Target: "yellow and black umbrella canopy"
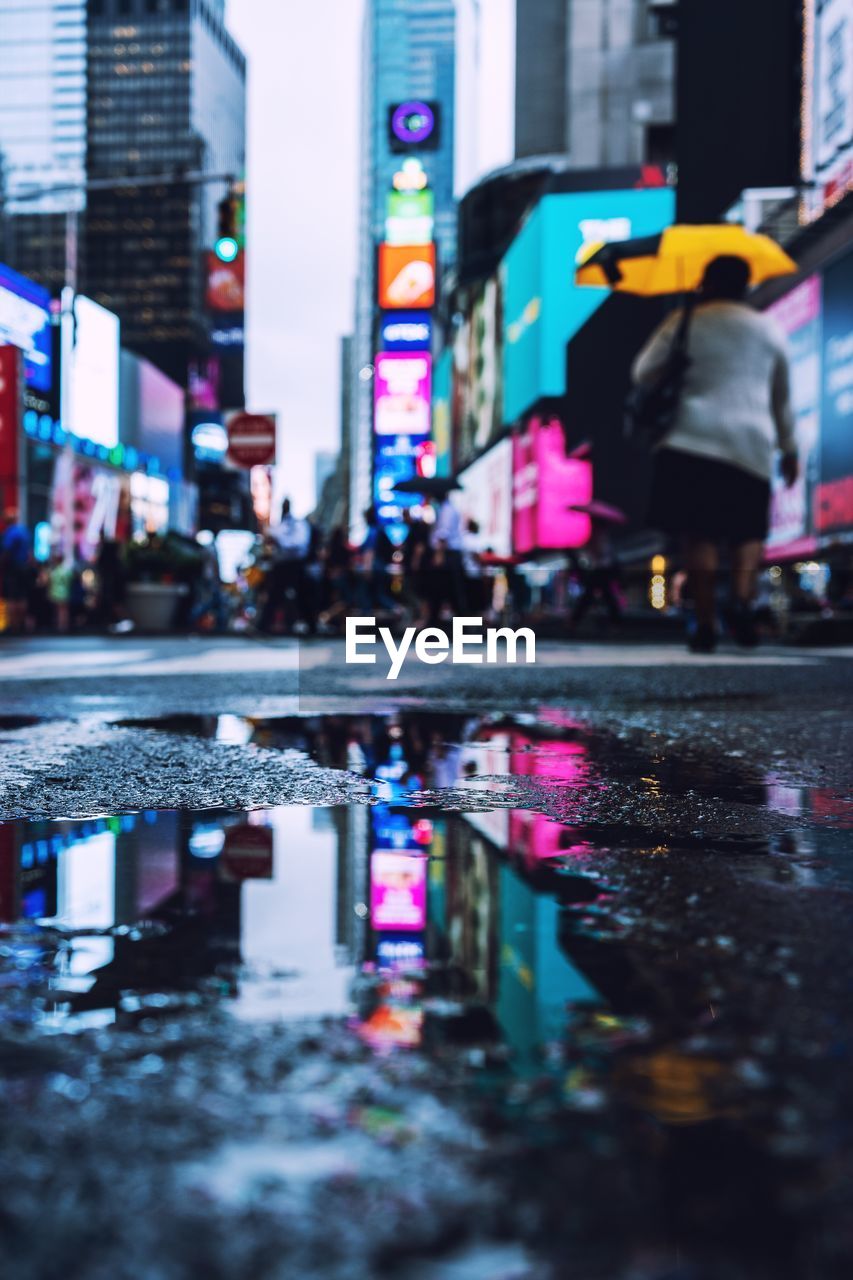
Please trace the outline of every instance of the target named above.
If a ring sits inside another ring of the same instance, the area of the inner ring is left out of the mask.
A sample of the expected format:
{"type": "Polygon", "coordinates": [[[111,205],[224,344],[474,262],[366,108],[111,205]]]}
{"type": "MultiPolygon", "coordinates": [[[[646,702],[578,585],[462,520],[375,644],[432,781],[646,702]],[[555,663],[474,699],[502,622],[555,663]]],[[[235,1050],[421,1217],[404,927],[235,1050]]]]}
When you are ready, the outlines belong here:
{"type": "Polygon", "coordinates": [[[643,296],[653,296],[693,291],[700,286],[707,265],[718,256],[733,256],[741,258],[750,266],[750,284],[755,285],[771,278],[796,272],[796,264],[784,250],[768,236],[751,232],[736,224],[714,225],[674,225],[655,235],[629,240],[589,246],[576,270],[575,283],[581,286],[608,287],[618,291],[643,296]]]}

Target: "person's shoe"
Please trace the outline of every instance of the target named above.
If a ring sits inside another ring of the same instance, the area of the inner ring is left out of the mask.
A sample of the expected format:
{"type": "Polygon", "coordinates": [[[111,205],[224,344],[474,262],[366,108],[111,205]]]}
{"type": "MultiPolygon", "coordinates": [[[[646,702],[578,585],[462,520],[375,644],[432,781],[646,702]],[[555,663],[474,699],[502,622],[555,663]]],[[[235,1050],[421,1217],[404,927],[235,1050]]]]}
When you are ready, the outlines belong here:
{"type": "Polygon", "coordinates": [[[689,652],[704,654],[715,652],[717,645],[717,637],[713,627],[706,625],[699,625],[689,639],[688,644],[689,652]]]}
{"type": "Polygon", "coordinates": [[[751,609],[748,605],[740,603],[734,606],[731,623],[733,636],[735,643],[744,648],[754,648],[760,643],[754,615],[751,609]]]}

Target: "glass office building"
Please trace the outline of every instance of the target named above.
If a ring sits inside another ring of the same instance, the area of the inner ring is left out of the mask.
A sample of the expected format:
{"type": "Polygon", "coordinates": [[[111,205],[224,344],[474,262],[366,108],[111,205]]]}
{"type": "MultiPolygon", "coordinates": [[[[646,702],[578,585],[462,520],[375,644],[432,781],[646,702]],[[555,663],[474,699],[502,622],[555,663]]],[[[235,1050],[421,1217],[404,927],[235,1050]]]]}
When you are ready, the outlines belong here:
{"type": "MultiPolygon", "coordinates": [[[[92,179],[189,172],[227,173],[241,179],[245,166],[245,57],[226,28],[224,0],[89,0],[87,175],[92,179]]],[[[165,182],[161,185],[89,193],[82,279],[87,293],[121,317],[123,342],[186,387],[191,362],[215,356],[222,362],[222,398],[232,408],[243,404],[243,349],[217,351],[210,341],[218,322],[206,311],[206,254],[216,238],[216,206],[226,193],[227,184],[193,185],[165,182]]]]}
{"type": "Polygon", "coordinates": [[[86,200],[80,188],[85,176],[86,130],[86,0],[0,0],[0,43],[4,54],[0,62],[0,191],[3,215],[0,219],[0,259],[57,292],[65,279],[66,213],[83,209],[86,200]],[[21,198],[39,191],[38,198],[21,198]],[[71,188],[63,191],[50,190],[57,187],[71,188]]]}
{"type": "Polygon", "coordinates": [[[389,106],[411,100],[439,103],[440,127],[438,146],[422,156],[435,199],[435,238],[440,272],[454,264],[456,239],[456,216],[454,196],[454,140],[456,0],[366,0],[362,53],[361,181],[359,225],[359,275],[357,285],[353,364],[355,378],[350,439],[350,526],[356,538],[363,532],[362,513],[372,500],[373,386],[369,372],[375,352],[376,290],[376,247],[384,238],[387,194],[406,154],[392,150],[389,134],[389,106]]]}

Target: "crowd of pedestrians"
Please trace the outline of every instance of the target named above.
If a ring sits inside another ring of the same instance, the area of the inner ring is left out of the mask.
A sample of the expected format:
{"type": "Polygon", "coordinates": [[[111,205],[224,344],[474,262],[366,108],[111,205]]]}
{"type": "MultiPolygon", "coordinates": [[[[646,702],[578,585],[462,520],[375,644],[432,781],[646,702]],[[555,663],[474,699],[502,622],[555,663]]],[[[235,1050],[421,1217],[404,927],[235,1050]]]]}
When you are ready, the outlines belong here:
{"type": "Polygon", "coordinates": [[[264,632],[304,630],[310,633],[340,630],[347,615],[387,617],[391,622],[405,618],[423,626],[440,624],[445,617],[456,615],[491,616],[512,601],[514,575],[510,566],[504,566],[502,590],[488,554],[481,549],[480,531],[475,521],[466,519],[449,497],[438,504],[431,520],[409,510],[405,513],[406,535],[401,544],[394,543],[372,507],[365,512],[366,534],[361,542],[352,544],[341,526],[324,535],[312,522],[294,516],[286,499],[278,522],[270,527],[266,542],[267,568],[259,590],[258,628],[264,632]]]}

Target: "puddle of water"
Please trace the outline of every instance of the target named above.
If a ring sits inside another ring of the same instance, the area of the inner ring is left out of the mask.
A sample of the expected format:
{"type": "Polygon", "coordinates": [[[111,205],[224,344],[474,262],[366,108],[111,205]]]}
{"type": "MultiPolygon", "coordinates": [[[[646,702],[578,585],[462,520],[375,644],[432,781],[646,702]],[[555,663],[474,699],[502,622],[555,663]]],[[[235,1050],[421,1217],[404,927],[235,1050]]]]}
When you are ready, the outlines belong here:
{"type": "MultiPolygon", "coordinates": [[[[757,808],[838,828],[853,828],[853,803],[829,789],[791,785],[776,773],[764,774],[736,753],[712,759],[648,742],[643,745],[589,729],[558,708],[542,706],[534,714],[502,717],[408,709],[389,714],[330,715],[259,718],[188,715],[114,722],[116,726],[190,735],[226,743],[300,752],[320,766],[353,772],[374,780],[379,798],[420,803],[419,790],[458,789],[493,800],[516,779],[587,796],[624,780],[640,786],[650,798],[687,797],[757,808]]],[[[507,843],[506,817],[494,817],[507,843]]],[[[540,820],[537,838],[544,842],[545,819],[540,820]]],[[[643,844],[648,845],[651,832],[646,828],[643,844]]],[[[733,853],[740,841],[728,841],[733,853]]],[[[661,844],[672,841],[661,833],[661,844]]]]}
{"type": "MultiPolygon", "coordinates": [[[[580,851],[569,844],[557,858],[558,841],[547,839],[547,856],[535,869],[509,865],[488,833],[490,814],[429,816],[381,803],[370,807],[316,809],[294,805],[255,811],[146,812],[83,821],[34,821],[0,825],[0,921],[24,925],[6,937],[13,995],[0,1002],[0,1016],[11,1022],[104,1021],[134,1016],[177,994],[236,998],[236,1010],[245,1016],[347,1015],[374,1046],[421,1043],[427,1003],[438,1018],[461,1025],[480,1006],[522,1057],[563,1030],[567,1003],[596,1003],[596,992],[560,947],[559,917],[569,903],[594,901],[602,891],[596,876],[569,865],[580,851]]],[[[535,826],[539,817],[514,810],[508,823],[535,826]]]]}

